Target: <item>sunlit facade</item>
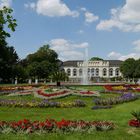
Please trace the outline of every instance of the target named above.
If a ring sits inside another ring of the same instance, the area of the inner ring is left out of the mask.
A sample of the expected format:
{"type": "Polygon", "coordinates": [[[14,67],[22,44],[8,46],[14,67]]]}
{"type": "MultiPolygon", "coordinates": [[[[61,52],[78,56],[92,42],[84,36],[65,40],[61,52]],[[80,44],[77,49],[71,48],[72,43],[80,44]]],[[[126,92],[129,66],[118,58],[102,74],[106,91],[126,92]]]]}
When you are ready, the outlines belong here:
{"type": "MultiPolygon", "coordinates": [[[[88,71],[87,73],[89,80],[93,81],[92,80],[98,81],[96,82],[103,80],[101,79],[106,79],[110,80],[109,79],[122,76],[121,72],[120,71],[120,66],[122,62],[123,61],[115,60],[105,60],[101,61],[88,61],[88,71]]],[[[83,72],[83,62],[82,60],[76,61],[77,60],[73,61],[67,61],[63,62],[63,68],[68,75],[69,76],[69,80],[72,82],[80,82],[82,78],[83,72]]]]}

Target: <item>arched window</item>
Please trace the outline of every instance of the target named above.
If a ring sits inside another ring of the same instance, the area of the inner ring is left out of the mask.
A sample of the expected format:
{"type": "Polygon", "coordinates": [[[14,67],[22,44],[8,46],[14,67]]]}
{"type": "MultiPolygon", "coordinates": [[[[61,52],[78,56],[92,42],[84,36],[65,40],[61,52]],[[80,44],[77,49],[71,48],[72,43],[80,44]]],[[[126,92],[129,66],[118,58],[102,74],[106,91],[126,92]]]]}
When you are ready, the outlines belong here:
{"type": "Polygon", "coordinates": [[[90,68],[88,68],[88,74],[90,74],[90,68]]]}
{"type": "Polygon", "coordinates": [[[71,69],[67,69],[67,73],[69,77],[71,74],[71,69]]]}
{"type": "Polygon", "coordinates": [[[82,69],[79,69],[79,76],[82,76],[82,69]]]}
{"type": "Polygon", "coordinates": [[[96,76],[99,76],[99,70],[100,69],[96,68],[96,76]]]}
{"type": "Polygon", "coordinates": [[[115,76],[119,76],[119,69],[118,67],[115,71],[115,76]]]}
{"type": "Polygon", "coordinates": [[[77,76],[77,70],[75,69],[73,69],[73,76],[77,76]]]}
{"type": "Polygon", "coordinates": [[[94,68],[92,68],[91,71],[91,75],[94,76],[94,68]]]}
{"type": "Polygon", "coordinates": [[[91,71],[92,75],[94,72],[94,68],[92,68],[91,71]]]}
{"type": "Polygon", "coordinates": [[[106,76],[107,75],[107,71],[105,67],[103,70],[103,76],[106,76]]]}
{"type": "Polygon", "coordinates": [[[111,67],[109,70],[109,76],[113,76],[113,69],[111,67]]]}

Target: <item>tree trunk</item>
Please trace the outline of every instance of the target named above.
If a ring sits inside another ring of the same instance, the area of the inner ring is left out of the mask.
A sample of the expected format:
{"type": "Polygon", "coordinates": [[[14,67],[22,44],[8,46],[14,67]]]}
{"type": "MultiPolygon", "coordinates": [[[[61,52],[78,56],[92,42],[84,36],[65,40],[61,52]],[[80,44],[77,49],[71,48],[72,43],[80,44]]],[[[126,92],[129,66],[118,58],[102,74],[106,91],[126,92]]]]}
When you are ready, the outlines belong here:
{"type": "Polygon", "coordinates": [[[57,86],[61,86],[60,82],[57,82],[57,86]]]}

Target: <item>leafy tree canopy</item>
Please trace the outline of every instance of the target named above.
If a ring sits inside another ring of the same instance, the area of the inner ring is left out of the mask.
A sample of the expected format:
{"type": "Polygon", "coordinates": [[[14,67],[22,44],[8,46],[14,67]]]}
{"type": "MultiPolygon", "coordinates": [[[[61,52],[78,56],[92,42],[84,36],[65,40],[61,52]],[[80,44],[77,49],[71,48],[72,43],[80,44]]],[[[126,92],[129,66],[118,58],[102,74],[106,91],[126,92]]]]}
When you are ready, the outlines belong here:
{"type": "Polygon", "coordinates": [[[9,81],[13,76],[13,66],[16,65],[16,64],[18,60],[18,56],[14,48],[15,47],[9,47],[6,41],[6,37],[10,37],[10,34],[6,31],[4,27],[6,27],[10,29],[11,31],[15,31],[15,27],[17,26],[16,21],[13,17],[12,14],[13,10],[5,7],[4,6],[1,10],[0,8],[0,78],[2,81],[9,82],[9,81]]]}
{"type": "Polygon", "coordinates": [[[43,47],[39,48],[40,49],[36,52],[27,56],[26,61],[26,63],[29,65],[27,66],[28,72],[30,77],[45,78],[48,78],[50,74],[54,71],[58,71],[59,65],[59,61],[57,57],[58,57],[57,53],[53,50],[50,49],[49,45],[44,45],[43,47]]]}
{"type": "Polygon", "coordinates": [[[136,62],[136,67],[134,75],[135,78],[140,78],[140,60],[139,58],[136,62]]]}
{"type": "Polygon", "coordinates": [[[125,60],[122,64],[120,68],[121,71],[124,77],[129,78],[133,78],[135,73],[136,68],[137,64],[136,66],[136,60],[132,58],[128,58],[130,59],[125,60]]]}
{"type": "Polygon", "coordinates": [[[104,59],[97,57],[93,57],[89,60],[92,61],[99,61],[104,59]]]}
{"type": "Polygon", "coordinates": [[[7,24],[7,26],[11,31],[15,31],[15,27],[17,26],[16,21],[17,20],[13,18],[12,14],[13,10],[9,8],[5,7],[4,6],[1,10],[0,8],[0,42],[4,41],[6,37],[10,37],[10,34],[8,32],[4,30],[4,28],[7,24]]]}
{"type": "Polygon", "coordinates": [[[57,71],[59,72],[54,72],[50,77],[52,80],[53,81],[57,82],[57,86],[58,86],[62,85],[60,83],[61,81],[65,81],[69,79],[68,75],[63,71],[57,71]]]}
{"type": "Polygon", "coordinates": [[[51,50],[49,45],[44,45],[43,47],[39,48],[40,49],[36,52],[32,54],[30,54],[27,56],[27,60],[29,63],[36,62],[40,62],[45,61],[54,62],[58,60],[57,57],[58,57],[57,53],[53,50],[51,50]]]}

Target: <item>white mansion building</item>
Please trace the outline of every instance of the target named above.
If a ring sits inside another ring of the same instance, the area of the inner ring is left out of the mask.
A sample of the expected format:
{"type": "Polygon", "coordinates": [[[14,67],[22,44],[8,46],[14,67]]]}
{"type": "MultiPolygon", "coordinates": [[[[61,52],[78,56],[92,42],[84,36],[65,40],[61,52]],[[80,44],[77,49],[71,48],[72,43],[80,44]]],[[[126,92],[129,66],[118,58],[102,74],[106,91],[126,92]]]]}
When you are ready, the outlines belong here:
{"type": "MultiPolygon", "coordinates": [[[[102,60],[100,61],[88,61],[88,76],[89,80],[92,80],[98,82],[102,80],[102,79],[106,79],[110,80],[109,79],[118,77],[122,76],[121,72],[120,71],[120,66],[122,62],[123,61],[117,60],[102,60]]],[[[67,61],[63,62],[63,68],[68,75],[69,77],[69,81],[72,82],[80,82],[82,78],[83,70],[84,61],[80,60],[76,61],[76,60],[72,61],[67,61]]]]}

